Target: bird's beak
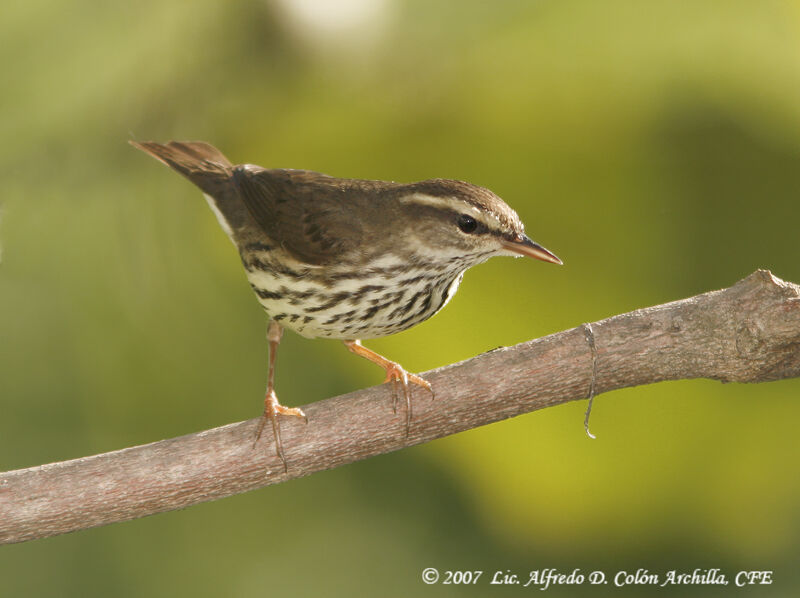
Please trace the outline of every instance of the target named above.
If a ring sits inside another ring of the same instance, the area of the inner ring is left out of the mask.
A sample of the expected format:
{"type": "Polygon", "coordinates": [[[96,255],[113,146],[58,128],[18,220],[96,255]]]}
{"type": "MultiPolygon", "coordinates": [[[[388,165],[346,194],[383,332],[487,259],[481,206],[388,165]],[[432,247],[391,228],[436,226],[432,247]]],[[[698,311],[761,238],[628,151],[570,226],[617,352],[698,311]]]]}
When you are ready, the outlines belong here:
{"type": "Polygon", "coordinates": [[[507,250],[525,256],[560,265],[564,264],[556,255],[551,252],[524,235],[514,239],[502,241],[502,246],[507,250]]]}

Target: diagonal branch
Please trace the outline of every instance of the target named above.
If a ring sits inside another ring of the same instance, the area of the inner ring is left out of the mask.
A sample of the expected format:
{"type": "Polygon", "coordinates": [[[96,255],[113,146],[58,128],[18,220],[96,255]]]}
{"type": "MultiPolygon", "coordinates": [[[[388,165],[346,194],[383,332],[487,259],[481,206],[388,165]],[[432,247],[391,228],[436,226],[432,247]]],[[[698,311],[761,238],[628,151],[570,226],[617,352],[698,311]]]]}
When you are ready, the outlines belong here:
{"type": "Polygon", "coordinates": [[[413,422],[406,436],[405,413],[391,411],[391,384],[371,388],[303,406],[310,423],[287,417],[282,421],[283,441],[290,470],[286,474],[269,440],[253,449],[255,419],[185,436],[79,459],[0,474],[0,543],[21,542],[177,509],[292,479],[557,404],[586,398],[593,384],[597,393],[660,381],[705,377],[727,382],[760,382],[800,376],[800,288],[761,269],[729,288],[612,317],[590,325],[596,346],[597,379],[592,378],[593,355],[583,326],[489,353],[424,374],[437,391],[433,402],[428,392],[415,392],[413,422]]]}

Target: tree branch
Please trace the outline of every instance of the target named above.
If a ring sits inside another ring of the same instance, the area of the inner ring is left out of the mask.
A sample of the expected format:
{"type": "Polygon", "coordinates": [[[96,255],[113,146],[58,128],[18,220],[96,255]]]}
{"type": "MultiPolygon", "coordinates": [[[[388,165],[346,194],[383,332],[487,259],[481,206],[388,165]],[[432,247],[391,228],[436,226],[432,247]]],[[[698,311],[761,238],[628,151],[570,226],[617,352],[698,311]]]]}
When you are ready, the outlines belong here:
{"type": "Polygon", "coordinates": [[[725,382],[760,382],[800,376],[800,287],[759,270],[730,288],[612,317],[590,325],[596,346],[597,379],[592,379],[592,355],[584,326],[499,350],[424,374],[436,390],[435,400],[418,388],[413,393],[413,422],[406,436],[405,413],[391,411],[391,385],[383,385],[303,406],[310,423],[287,417],[281,420],[288,474],[277,457],[269,434],[254,448],[255,419],[185,436],[103,454],[0,474],[0,543],[21,542],[177,509],[300,477],[546,407],[587,397],[593,384],[597,393],[659,381],[707,377],[725,382]]]}

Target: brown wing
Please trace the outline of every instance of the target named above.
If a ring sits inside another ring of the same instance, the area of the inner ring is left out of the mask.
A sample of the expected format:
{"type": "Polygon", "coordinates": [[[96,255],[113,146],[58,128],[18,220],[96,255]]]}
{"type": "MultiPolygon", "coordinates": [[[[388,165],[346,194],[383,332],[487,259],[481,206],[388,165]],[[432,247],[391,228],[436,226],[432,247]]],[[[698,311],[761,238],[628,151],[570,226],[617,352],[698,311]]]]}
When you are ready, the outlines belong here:
{"type": "Polygon", "coordinates": [[[255,221],[270,238],[292,254],[297,259],[312,265],[325,265],[347,258],[348,254],[357,251],[363,237],[362,223],[354,215],[354,207],[362,198],[361,191],[344,180],[308,171],[270,170],[248,165],[236,167],[233,174],[233,180],[244,203],[255,221]]]}

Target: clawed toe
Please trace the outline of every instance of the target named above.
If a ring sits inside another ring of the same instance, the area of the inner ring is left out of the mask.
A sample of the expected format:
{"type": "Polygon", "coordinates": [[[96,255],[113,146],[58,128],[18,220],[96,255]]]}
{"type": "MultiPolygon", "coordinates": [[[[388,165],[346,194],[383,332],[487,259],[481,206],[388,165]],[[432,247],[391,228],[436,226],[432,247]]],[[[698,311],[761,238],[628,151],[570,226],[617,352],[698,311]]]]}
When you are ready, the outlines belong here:
{"type": "Polygon", "coordinates": [[[396,414],[398,397],[397,387],[399,382],[402,387],[406,403],[406,435],[409,434],[412,415],[412,410],[410,396],[409,383],[425,388],[433,394],[432,386],[429,382],[418,376],[408,373],[399,363],[391,361],[371,350],[366,348],[357,340],[347,340],[343,342],[350,351],[375,363],[384,369],[386,375],[384,382],[393,382],[393,400],[392,404],[393,410],[396,414]]]}
{"type": "Polygon", "coordinates": [[[278,419],[278,415],[282,415],[300,417],[304,419],[306,424],[308,423],[308,418],[302,410],[298,408],[287,407],[279,403],[274,391],[269,390],[265,398],[265,409],[263,415],[260,420],[254,441],[254,449],[257,444],[262,434],[268,420],[272,423],[276,447],[276,452],[284,466],[285,472],[288,472],[288,465],[284,454],[280,431],[280,427],[278,419]]]}

